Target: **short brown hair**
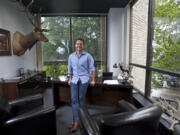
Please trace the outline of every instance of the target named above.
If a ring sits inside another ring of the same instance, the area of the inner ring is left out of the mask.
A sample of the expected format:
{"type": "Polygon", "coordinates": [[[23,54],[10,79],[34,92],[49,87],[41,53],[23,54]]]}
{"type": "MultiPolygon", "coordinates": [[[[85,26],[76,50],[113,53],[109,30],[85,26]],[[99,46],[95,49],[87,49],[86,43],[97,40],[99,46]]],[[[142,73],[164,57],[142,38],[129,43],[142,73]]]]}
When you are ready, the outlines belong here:
{"type": "Polygon", "coordinates": [[[84,40],[81,38],[77,38],[75,44],[77,41],[78,40],[79,40],[83,42],[84,45],[84,40]]]}

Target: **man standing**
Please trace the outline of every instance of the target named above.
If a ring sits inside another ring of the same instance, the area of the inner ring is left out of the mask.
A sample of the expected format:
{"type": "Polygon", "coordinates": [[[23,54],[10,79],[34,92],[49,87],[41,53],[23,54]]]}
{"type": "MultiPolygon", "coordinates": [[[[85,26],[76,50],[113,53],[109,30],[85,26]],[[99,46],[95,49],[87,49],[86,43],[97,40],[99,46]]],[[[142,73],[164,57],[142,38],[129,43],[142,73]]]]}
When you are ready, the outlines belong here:
{"type": "Polygon", "coordinates": [[[73,122],[70,126],[70,130],[71,132],[76,131],[79,124],[79,120],[78,113],[79,107],[81,107],[85,104],[84,103],[86,92],[89,84],[89,82],[91,86],[94,86],[95,84],[95,73],[94,62],[93,58],[90,54],[83,50],[84,48],[84,40],[82,39],[77,39],[75,44],[76,52],[72,53],[69,57],[68,62],[68,69],[69,79],[68,84],[70,85],[71,95],[71,100],[73,116],[73,122]]]}

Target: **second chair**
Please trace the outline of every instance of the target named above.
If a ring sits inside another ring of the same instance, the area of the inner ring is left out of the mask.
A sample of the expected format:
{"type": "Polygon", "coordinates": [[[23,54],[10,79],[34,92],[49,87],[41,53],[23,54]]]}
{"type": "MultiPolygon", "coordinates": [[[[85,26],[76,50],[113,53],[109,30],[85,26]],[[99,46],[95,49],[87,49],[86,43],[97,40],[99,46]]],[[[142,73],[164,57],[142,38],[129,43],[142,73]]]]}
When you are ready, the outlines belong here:
{"type": "Polygon", "coordinates": [[[162,113],[162,109],[158,106],[153,106],[145,107],[140,109],[136,109],[133,105],[127,102],[122,100],[123,101],[119,101],[119,102],[112,113],[100,114],[90,115],[86,107],[80,108],[79,113],[80,121],[82,129],[83,134],[86,135],[121,135],[119,134],[126,135],[145,135],[143,134],[150,135],[156,135],[158,131],[159,120],[162,113]]]}

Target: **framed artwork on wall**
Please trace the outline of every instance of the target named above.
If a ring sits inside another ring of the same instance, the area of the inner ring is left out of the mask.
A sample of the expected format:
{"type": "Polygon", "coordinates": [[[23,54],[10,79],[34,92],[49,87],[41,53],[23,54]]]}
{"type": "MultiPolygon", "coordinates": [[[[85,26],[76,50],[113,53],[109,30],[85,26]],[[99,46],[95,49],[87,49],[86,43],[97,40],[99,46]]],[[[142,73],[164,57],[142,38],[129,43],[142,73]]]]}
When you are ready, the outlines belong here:
{"type": "Polygon", "coordinates": [[[0,56],[6,56],[11,55],[11,46],[10,35],[10,31],[2,29],[0,29],[0,56]]]}

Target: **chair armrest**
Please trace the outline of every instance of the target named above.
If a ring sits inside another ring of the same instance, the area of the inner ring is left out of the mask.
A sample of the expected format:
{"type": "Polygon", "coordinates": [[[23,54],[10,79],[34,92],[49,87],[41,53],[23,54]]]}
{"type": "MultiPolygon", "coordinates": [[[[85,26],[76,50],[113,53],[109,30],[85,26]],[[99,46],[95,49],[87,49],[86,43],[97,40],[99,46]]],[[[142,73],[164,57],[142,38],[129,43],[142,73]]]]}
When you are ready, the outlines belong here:
{"type": "Polygon", "coordinates": [[[42,94],[35,94],[37,95],[29,96],[13,100],[9,102],[8,102],[11,107],[10,111],[13,116],[17,115],[22,114],[31,110],[38,107],[43,105],[43,98],[42,94]]]}
{"type": "Polygon", "coordinates": [[[16,117],[14,117],[8,120],[1,125],[0,128],[1,133],[5,133],[8,135],[45,135],[47,134],[52,135],[56,135],[56,116],[55,107],[51,106],[52,107],[45,106],[41,106],[37,108],[16,117]]]}
{"type": "Polygon", "coordinates": [[[35,94],[37,95],[28,96],[16,99],[8,102],[11,106],[14,106],[22,103],[29,102],[36,100],[42,100],[43,97],[42,94],[35,94]]]}
{"type": "Polygon", "coordinates": [[[55,107],[54,106],[48,107],[50,106],[41,106],[39,107],[34,109],[21,115],[19,115],[10,119],[3,123],[5,124],[2,125],[7,126],[23,121],[24,121],[28,119],[30,119],[34,117],[37,117],[41,115],[44,115],[51,112],[55,111],[55,107]]]}
{"type": "Polygon", "coordinates": [[[93,120],[90,115],[86,107],[81,107],[79,110],[79,112],[80,124],[82,128],[85,135],[100,135],[99,133],[99,129],[98,131],[96,121],[93,120]]]}

